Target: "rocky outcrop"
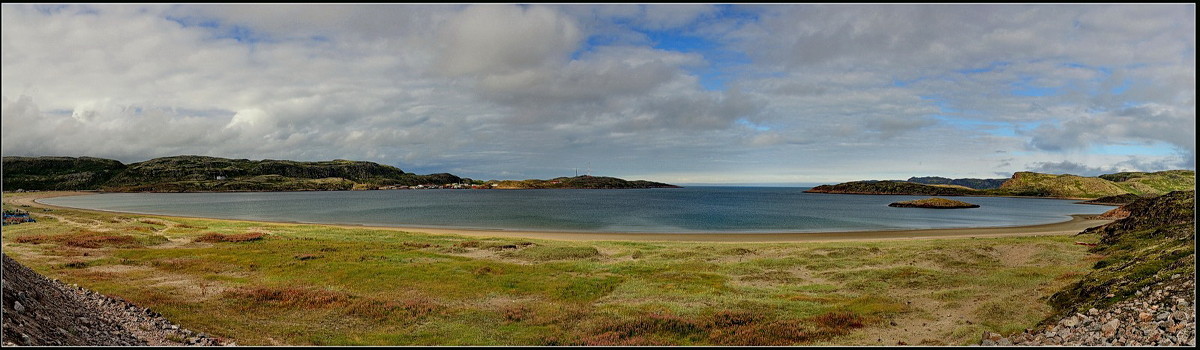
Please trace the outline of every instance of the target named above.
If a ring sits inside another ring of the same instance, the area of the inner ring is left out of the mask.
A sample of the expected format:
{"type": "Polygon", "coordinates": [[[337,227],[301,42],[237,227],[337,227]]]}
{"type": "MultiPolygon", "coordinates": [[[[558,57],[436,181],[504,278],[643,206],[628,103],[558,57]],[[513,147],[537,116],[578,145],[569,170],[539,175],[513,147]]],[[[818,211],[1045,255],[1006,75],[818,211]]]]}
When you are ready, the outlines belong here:
{"type": "Polygon", "coordinates": [[[1056,309],[1055,315],[1042,322],[1040,327],[1007,337],[993,333],[984,333],[981,345],[1157,345],[1195,346],[1195,191],[1176,191],[1157,197],[1142,199],[1116,209],[1128,214],[1126,218],[1085,230],[1079,234],[1098,234],[1101,242],[1089,251],[1103,258],[1093,266],[1093,270],[1076,282],[1051,295],[1048,302],[1056,309]]]}
{"type": "Polygon", "coordinates": [[[1196,346],[1195,276],[1174,275],[1177,281],[1139,290],[1136,297],[1102,309],[1091,308],[1086,313],[1076,313],[1046,326],[1006,337],[997,333],[985,332],[980,345],[1079,346],[1196,346]]]}
{"type": "Polygon", "coordinates": [[[152,345],[162,346],[197,345],[229,345],[216,338],[179,327],[148,308],[142,308],[123,300],[106,296],[86,289],[67,285],[39,274],[16,262],[4,254],[0,254],[2,260],[3,320],[0,329],[0,344],[7,346],[17,345],[28,346],[129,346],[152,345]]]}

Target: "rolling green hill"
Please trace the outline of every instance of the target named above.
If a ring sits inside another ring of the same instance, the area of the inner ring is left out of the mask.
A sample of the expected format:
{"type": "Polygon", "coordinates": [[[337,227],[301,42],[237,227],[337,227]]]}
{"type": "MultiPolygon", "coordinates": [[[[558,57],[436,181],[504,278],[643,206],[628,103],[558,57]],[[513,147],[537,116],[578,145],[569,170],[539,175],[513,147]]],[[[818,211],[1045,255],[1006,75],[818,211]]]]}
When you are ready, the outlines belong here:
{"type": "Polygon", "coordinates": [[[805,192],[817,193],[868,194],[935,195],[1000,196],[1022,196],[1089,199],[1130,194],[1141,196],[1152,196],[1159,195],[1172,191],[1195,189],[1195,172],[1191,170],[1171,170],[1151,173],[1137,172],[1129,172],[1088,177],[1066,174],[1060,175],[1029,172],[1018,172],[996,189],[976,190],[944,185],[931,185],[902,181],[856,181],[833,185],[820,185],[805,192]]]}
{"type": "Polygon", "coordinates": [[[1017,172],[997,190],[994,194],[1071,198],[1096,198],[1126,194],[1145,195],[1158,195],[1177,190],[1193,190],[1195,186],[1195,172],[1190,170],[1172,170],[1152,173],[1122,173],[1103,175],[1096,177],[1085,177],[1067,174],[1059,175],[1028,172],[1017,172]]]}

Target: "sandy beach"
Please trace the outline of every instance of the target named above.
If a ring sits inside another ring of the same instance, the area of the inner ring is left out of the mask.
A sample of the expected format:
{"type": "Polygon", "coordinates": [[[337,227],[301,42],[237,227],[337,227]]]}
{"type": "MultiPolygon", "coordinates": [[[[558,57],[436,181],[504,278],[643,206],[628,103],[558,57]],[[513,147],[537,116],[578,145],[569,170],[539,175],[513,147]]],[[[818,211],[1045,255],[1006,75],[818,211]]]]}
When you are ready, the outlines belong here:
{"type": "MultiPolygon", "coordinates": [[[[1016,236],[1071,235],[1088,228],[1108,223],[1113,220],[1095,219],[1093,215],[1073,215],[1070,220],[1057,223],[1007,227],[931,229],[835,232],[771,233],[720,233],[708,234],[686,233],[596,233],[495,230],[427,228],[419,227],[349,225],[239,220],[181,216],[138,214],[159,217],[194,218],[230,222],[261,222],[282,225],[306,225],[363,229],[361,228],[437,234],[449,234],[482,237],[496,237],[542,239],[573,241],[662,241],[685,242],[817,242],[902,240],[921,239],[999,237],[1016,236]]],[[[38,199],[54,197],[95,194],[90,192],[41,192],[25,195],[19,198],[4,198],[6,202],[34,207],[85,210],[108,212],[101,210],[66,208],[40,203],[38,199]]]]}

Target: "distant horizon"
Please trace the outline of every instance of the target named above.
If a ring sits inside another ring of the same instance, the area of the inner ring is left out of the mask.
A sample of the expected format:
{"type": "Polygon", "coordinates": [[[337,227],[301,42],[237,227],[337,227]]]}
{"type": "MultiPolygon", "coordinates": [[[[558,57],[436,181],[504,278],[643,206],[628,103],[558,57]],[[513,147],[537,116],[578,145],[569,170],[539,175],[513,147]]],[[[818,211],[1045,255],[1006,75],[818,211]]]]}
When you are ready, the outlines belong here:
{"type": "Polygon", "coordinates": [[[269,4],[4,4],[0,22],[4,35],[0,83],[0,146],[5,154],[87,154],[124,162],[167,155],[202,154],[228,158],[314,160],[351,159],[391,165],[413,173],[449,173],[468,178],[549,178],[581,172],[672,183],[804,184],[932,176],[987,179],[1022,171],[1089,176],[1106,173],[1196,168],[1195,4],[269,4]]]}
{"type": "MultiPolygon", "coordinates": [[[[844,180],[816,181],[790,181],[768,182],[739,181],[721,182],[679,182],[648,178],[639,178],[635,176],[627,176],[591,173],[593,174],[579,174],[558,175],[545,177],[538,179],[550,179],[560,177],[580,176],[584,175],[614,177],[629,180],[643,180],[666,183],[686,187],[690,186],[697,187],[785,187],[806,188],[855,181],[905,181],[913,177],[940,177],[954,179],[970,178],[975,179],[1004,179],[1011,178],[1012,173],[1005,176],[982,178],[951,176],[936,174],[915,174],[901,177],[885,178],[848,178],[844,180]]],[[[353,161],[363,161],[357,159],[345,158],[310,160],[234,157],[224,157],[190,154],[183,154],[179,155],[156,157],[132,162],[118,159],[114,159],[126,165],[166,157],[191,156],[212,157],[230,159],[246,159],[252,161],[260,161],[269,159],[278,160],[307,162],[330,161],[339,159],[353,161]]],[[[464,176],[447,171],[416,172],[408,170],[403,167],[389,164],[377,163],[380,164],[394,166],[408,173],[415,173],[423,175],[437,173],[449,173],[463,178],[486,181],[525,180],[531,178],[495,178],[486,176],[480,177],[464,176]]],[[[64,157],[75,158],[86,157],[106,159],[110,158],[82,155],[75,156],[65,155],[12,155],[4,154],[3,157],[64,157]]],[[[1086,175],[1082,174],[1060,173],[1048,173],[1058,175],[1071,175],[1091,177],[1117,172],[1086,175]]],[[[1181,170],[1195,170],[1193,169],[1166,169],[1160,171],[1181,170]]]]}

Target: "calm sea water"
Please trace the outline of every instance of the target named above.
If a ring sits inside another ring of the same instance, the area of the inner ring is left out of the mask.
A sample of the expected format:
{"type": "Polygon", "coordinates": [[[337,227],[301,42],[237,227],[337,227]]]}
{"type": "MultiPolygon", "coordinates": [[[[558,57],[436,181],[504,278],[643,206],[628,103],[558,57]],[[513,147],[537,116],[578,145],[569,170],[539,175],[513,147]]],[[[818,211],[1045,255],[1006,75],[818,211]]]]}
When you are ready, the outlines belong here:
{"type": "Polygon", "coordinates": [[[676,189],[578,190],[414,190],[226,193],[116,193],[43,199],[42,203],[63,206],[140,213],[236,219],[370,225],[550,231],[661,233],[708,233],[821,232],[1010,226],[1059,222],[1069,220],[1068,214],[1099,214],[1113,207],[1077,204],[1072,200],[984,197],[959,197],[982,208],[948,210],[887,207],[891,202],[923,198],[928,196],[804,194],[805,188],[752,187],[690,187],[676,189]]]}

